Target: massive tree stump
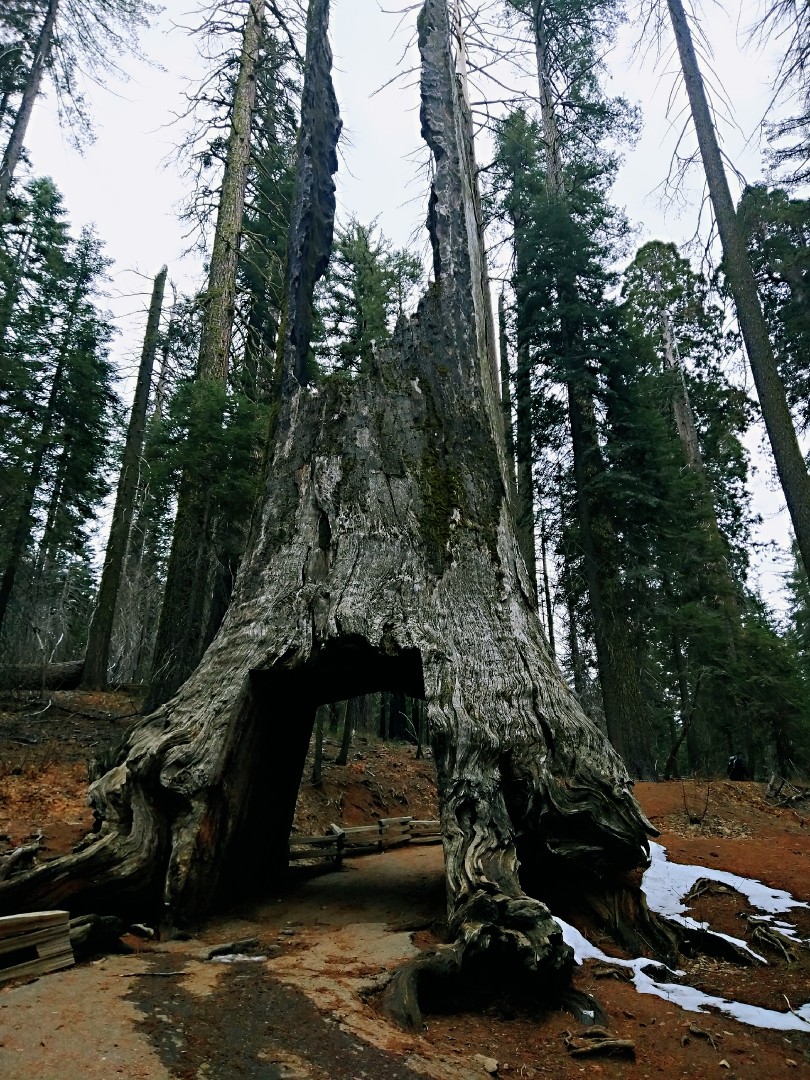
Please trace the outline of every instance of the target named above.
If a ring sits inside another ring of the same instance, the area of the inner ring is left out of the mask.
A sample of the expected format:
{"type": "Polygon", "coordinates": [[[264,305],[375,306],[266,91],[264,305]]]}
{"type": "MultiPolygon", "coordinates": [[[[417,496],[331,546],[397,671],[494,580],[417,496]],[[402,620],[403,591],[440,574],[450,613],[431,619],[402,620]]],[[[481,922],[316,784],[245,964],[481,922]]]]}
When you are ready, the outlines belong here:
{"type": "Polygon", "coordinates": [[[551,660],[517,544],[503,441],[470,125],[444,0],[427,0],[418,23],[423,65],[422,125],[436,165],[428,215],[437,277],[412,318],[401,321],[391,342],[363,376],[333,375],[309,387],[289,367],[264,493],[229,612],[198,670],[170,702],[135,727],[117,765],[90,788],[101,831],[87,850],[0,886],[2,909],[40,903],[109,910],[162,905],[164,921],[175,925],[191,919],[257,876],[274,874],[284,863],[295,801],[317,705],[382,689],[424,697],[438,777],[452,944],[404,978],[393,995],[404,1018],[415,1018],[412,996],[422,970],[459,970],[477,958],[490,957],[557,981],[570,970],[571,954],[545,904],[526,894],[520,880],[518,849],[538,885],[569,879],[598,891],[647,859],[651,828],[634,800],[626,770],[601,733],[590,723],[551,660]]]}

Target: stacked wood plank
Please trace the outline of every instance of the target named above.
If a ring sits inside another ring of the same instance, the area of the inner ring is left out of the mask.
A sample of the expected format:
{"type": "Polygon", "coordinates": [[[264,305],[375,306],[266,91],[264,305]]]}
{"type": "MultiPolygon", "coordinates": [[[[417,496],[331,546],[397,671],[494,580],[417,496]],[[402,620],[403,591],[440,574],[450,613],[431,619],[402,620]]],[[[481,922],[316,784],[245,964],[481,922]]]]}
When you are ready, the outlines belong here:
{"type": "Polygon", "coordinates": [[[439,820],[431,819],[412,819],[410,823],[410,838],[411,842],[420,843],[432,843],[441,841],[441,826],[439,820]]]}
{"type": "Polygon", "coordinates": [[[16,915],[0,918],[0,984],[14,978],[36,976],[74,965],[74,956],[71,945],[69,930],[69,913],[65,911],[43,911],[16,915]]]}
{"type": "Polygon", "coordinates": [[[345,828],[347,854],[354,855],[371,853],[381,851],[382,847],[379,824],[345,828]]]}
{"type": "Polygon", "coordinates": [[[411,839],[411,827],[412,817],[399,817],[379,819],[379,825],[381,845],[384,849],[398,846],[409,843],[411,839]]]}
{"type": "Polygon", "coordinates": [[[345,832],[341,827],[332,825],[327,833],[321,836],[291,835],[290,840],[289,862],[316,860],[320,858],[333,861],[338,867],[341,863],[345,847],[345,832]]]}
{"type": "Polygon", "coordinates": [[[340,866],[344,855],[353,856],[378,852],[409,843],[433,843],[441,840],[440,822],[436,820],[422,820],[409,817],[381,818],[373,825],[348,827],[332,823],[324,836],[291,835],[290,840],[290,862],[298,862],[304,860],[330,859],[340,866]]]}

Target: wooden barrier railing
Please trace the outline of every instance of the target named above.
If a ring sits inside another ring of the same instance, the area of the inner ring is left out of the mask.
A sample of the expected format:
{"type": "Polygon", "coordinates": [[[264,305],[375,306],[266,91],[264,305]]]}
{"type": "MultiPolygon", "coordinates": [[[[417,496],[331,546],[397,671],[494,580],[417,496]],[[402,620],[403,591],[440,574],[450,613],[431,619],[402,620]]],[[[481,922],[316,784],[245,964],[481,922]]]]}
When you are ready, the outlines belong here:
{"type": "Polygon", "coordinates": [[[378,853],[391,848],[411,843],[435,843],[441,840],[440,822],[436,820],[425,820],[408,817],[382,818],[374,825],[351,827],[332,824],[324,835],[312,836],[291,834],[289,847],[290,863],[323,859],[332,861],[339,867],[344,856],[378,853]]]}

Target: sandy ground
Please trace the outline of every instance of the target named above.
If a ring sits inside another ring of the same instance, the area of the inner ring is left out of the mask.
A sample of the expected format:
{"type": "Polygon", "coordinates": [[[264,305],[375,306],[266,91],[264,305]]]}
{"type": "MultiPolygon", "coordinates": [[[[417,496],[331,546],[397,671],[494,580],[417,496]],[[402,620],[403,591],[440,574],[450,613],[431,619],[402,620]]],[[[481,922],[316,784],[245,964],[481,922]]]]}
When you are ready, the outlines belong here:
{"type": "MultiPolygon", "coordinates": [[[[404,1034],[375,1012],[372,990],[380,976],[441,935],[444,901],[441,847],[415,846],[348,861],[341,871],[296,877],[272,896],[204,924],[191,941],[154,943],[128,938],[134,954],[101,958],[31,982],[0,988],[0,1076],[7,1080],[108,1080],[115,1077],[287,1080],[395,1080],[417,1077],[457,1080],[486,1077],[481,1056],[497,1060],[499,1076],[575,1080],[583,1076],[629,1078],[714,1076],[766,1080],[810,1076],[810,1034],[753,1029],[717,1013],[687,1013],[668,1002],[642,994],[593,961],[576,972],[575,985],[596,995],[607,1013],[611,1033],[635,1043],[636,1060],[578,1060],[567,1054],[566,1039],[582,1032],[573,1016],[485,989],[466,998],[435,1002],[422,1033],[404,1034]],[[241,960],[226,964],[206,959],[211,946],[247,938],[258,939],[241,960]]],[[[660,830],[670,858],[752,877],[810,902],[810,831],[806,809],[773,807],[760,784],[639,784],[639,799],[660,830]]],[[[50,853],[63,849],[83,821],[80,732],[75,756],[44,740],[41,762],[28,744],[18,744],[26,758],[0,757],[0,829],[15,841],[42,830],[50,853]]],[[[422,813],[430,809],[425,763],[414,763],[411,748],[363,747],[344,774],[331,773],[327,792],[306,793],[298,812],[308,826],[333,817],[338,806],[355,821],[388,806],[397,813],[415,790],[422,813]]],[[[703,957],[684,962],[689,983],[709,993],[783,1011],[810,999],[810,949],[799,946],[794,960],[768,952],[769,965],[746,968],[703,957]]],[[[721,931],[743,937],[749,928],[745,899],[734,891],[701,896],[692,913],[721,931]]],[[[805,939],[810,939],[810,913],[804,908],[790,916],[805,939]]],[[[604,950],[617,953],[592,927],[582,926],[604,950]]]]}

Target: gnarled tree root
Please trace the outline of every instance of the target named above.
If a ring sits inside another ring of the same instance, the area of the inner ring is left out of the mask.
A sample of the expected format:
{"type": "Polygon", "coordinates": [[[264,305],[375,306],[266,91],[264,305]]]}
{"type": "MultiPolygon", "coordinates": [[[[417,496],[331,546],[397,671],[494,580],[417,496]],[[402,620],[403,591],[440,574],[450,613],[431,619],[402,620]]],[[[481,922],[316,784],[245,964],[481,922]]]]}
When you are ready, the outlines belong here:
{"type": "Polygon", "coordinates": [[[402,1027],[421,1031],[423,1023],[420,995],[426,994],[432,998],[457,988],[469,976],[479,979],[484,972],[496,973],[500,982],[504,977],[514,977],[524,983],[528,980],[546,995],[562,994],[570,976],[574,961],[572,950],[564,943],[561,929],[544,904],[527,896],[509,897],[499,893],[489,894],[481,890],[460,907],[451,921],[452,943],[440,946],[413,959],[395,973],[383,991],[380,1004],[383,1012],[402,1027]]]}
{"type": "Polygon", "coordinates": [[[146,907],[159,908],[167,846],[160,818],[140,791],[136,791],[131,803],[132,817],[127,833],[111,829],[95,839],[79,852],[43,863],[0,882],[0,915],[41,908],[65,908],[75,915],[93,912],[119,915],[123,913],[142,914],[146,907]]]}

